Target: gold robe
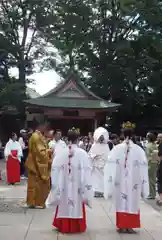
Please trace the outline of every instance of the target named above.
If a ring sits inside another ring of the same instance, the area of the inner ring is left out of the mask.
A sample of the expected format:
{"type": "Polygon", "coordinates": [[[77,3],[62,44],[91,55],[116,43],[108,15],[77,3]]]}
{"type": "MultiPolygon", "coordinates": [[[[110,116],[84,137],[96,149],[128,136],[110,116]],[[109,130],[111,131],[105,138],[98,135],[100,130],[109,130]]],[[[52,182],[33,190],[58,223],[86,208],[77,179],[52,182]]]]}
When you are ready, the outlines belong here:
{"type": "Polygon", "coordinates": [[[45,140],[43,136],[40,132],[36,131],[32,135],[29,141],[29,152],[28,157],[26,161],[26,166],[28,170],[28,178],[27,199],[27,205],[30,206],[37,207],[35,206],[45,207],[45,202],[50,190],[50,167],[51,169],[50,153],[47,145],[45,140]]]}

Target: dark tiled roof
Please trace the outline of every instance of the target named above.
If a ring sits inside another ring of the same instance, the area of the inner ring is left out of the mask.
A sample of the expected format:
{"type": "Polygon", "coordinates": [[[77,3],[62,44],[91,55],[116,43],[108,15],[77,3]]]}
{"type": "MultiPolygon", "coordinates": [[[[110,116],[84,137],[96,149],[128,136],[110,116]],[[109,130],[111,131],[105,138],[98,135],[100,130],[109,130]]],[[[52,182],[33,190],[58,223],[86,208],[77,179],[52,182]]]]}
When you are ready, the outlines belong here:
{"type": "Polygon", "coordinates": [[[120,104],[117,104],[102,100],[93,100],[68,98],[62,98],[56,97],[58,98],[48,97],[38,97],[40,98],[30,99],[25,101],[26,103],[31,105],[57,108],[74,108],[93,109],[102,109],[115,108],[120,106],[120,104]]]}
{"type": "Polygon", "coordinates": [[[70,72],[67,76],[67,78],[61,81],[60,82],[56,87],[50,90],[50,91],[43,95],[43,97],[49,97],[54,96],[52,97],[56,96],[56,93],[61,89],[67,84],[68,84],[69,81],[74,80],[76,84],[79,88],[80,89],[86,94],[84,95],[91,97],[92,99],[96,99],[101,100],[101,98],[94,94],[89,88],[85,86],[79,78],[77,74],[76,73],[72,71],[73,72],[70,72]]]}

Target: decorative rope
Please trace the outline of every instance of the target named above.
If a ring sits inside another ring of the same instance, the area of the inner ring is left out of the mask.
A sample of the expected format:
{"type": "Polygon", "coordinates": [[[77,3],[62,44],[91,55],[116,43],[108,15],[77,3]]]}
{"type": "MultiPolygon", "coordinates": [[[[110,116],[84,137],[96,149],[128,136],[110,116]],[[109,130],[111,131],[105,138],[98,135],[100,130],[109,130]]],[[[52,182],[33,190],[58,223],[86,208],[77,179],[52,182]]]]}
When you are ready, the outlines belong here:
{"type": "Polygon", "coordinates": [[[130,150],[130,145],[129,138],[127,138],[126,141],[127,146],[125,158],[125,162],[124,166],[126,169],[127,164],[128,154],[130,150]]]}
{"type": "Polygon", "coordinates": [[[69,175],[71,172],[71,157],[73,156],[72,147],[73,146],[69,145],[69,154],[68,158],[69,157],[68,165],[69,175]]]}

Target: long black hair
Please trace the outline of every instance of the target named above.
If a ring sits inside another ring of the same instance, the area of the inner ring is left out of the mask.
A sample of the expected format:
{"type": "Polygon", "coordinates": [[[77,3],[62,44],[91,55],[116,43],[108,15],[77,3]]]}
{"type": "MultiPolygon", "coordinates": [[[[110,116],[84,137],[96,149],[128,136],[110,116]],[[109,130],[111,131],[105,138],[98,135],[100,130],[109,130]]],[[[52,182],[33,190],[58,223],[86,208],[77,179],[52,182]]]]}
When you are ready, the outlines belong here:
{"type": "Polygon", "coordinates": [[[14,132],[12,132],[10,136],[11,139],[14,139],[12,138],[18,135],[14,132]]]}
{"type": "Polygon", "coordinates": [[[80,134],[78,134],[80,133],[72,130],[69,130],[67,135],[68,137],[68,141],[72,143],[76,143],[76,142],[78,139],[80,134]]]}
{"type": "Polygon", "coordinates": [[[132,139],[133,135],[133,131],[134,133],[133,128],[123,128],[122,131],[122,133],[125,139],[127,138],[128,139],[132,139]]]}

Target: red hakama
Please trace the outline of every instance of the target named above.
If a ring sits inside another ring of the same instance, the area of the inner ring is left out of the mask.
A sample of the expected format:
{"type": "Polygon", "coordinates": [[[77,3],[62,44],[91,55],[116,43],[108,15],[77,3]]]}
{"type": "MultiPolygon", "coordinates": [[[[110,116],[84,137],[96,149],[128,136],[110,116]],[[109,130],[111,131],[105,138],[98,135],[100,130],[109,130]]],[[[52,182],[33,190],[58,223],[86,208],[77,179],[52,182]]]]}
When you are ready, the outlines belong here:
{"type": "Polygon", "coordinates": [[[7,175],[7,181],[9,184],[13,184],[17,182],[20,182],[20,163],[18,159],[16,159],[18,151],[16,150],[12,150],[11,152],[12,156],[10,154],[8,157],[6,165],[7,175]],[[16,158],[11,157],[14,156],[16,158]]]}
{"type": "Polygon", "coordinates": [[[140,212],[137,214],[132,214],[120,212],[117,212],[116,215],[116,225],[118,229],[127,229],[140,228],[140,212]]]}
{"type": "Polygon", "coordinates": [[[57,218],[58,211],[58,207],[57,207],[53,223],[53,226],[57,228],[60,231],[58,232],[65,233],[78,233],[85,232],[86,228],[86,217],[85,206],[83,203],[83,218],[81,219],[62,218],[57,218]]]}

